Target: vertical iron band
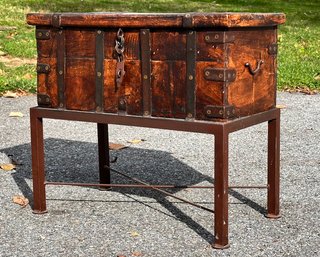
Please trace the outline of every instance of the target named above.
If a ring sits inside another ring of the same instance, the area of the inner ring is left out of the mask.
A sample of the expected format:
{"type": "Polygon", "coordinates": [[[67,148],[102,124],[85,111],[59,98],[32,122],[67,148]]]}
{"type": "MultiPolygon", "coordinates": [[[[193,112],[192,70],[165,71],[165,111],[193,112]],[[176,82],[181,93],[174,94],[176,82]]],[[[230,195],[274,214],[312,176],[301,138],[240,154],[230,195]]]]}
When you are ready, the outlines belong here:
{"type": "Polygon", "coordinates": [[[96,41],[95,46],[96,50],[95,63],[95,82],[96,92],[95,97],[96,107],[96,111],[100,112],[103,111],[103,105],[104,85],[104,31],[100,30],[96,30],[96,41]]]}
{"type": "Polygon", "coordinates": [[[66,70],[65,57],[65,31],[61,29],[57,31],[57,37],[56,35],[57,45],[57,74],[58,94],[59,108],[65,108],[65,74],[66,70]]]}
{"type": "Polygon", "coordinates": [[[148,29],[141,29],[140,31],[140,35],[141,57],[141,70],[142,78],[143,96],[142,94],[143,100],[143,116],[147,116],[151,115],[151,65],[151,56],[150,35],[150,30],[148,29]]]}
{"type": "Polygon", "coordinates": [[[186,71],[186,108],[187,118],[194,118],[195,116],[195,96],[196,74],[196,31],[190,30],[191,31],[187,31],[187,38],[186,42],[187,46],[187,50],[186,71]]]}

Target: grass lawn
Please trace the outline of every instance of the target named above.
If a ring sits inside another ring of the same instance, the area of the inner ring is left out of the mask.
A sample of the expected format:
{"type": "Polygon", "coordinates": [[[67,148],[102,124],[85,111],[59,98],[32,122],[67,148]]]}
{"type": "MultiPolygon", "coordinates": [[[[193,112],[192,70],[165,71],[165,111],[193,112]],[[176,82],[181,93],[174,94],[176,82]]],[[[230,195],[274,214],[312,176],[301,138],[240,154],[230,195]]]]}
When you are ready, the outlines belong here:
{"type": "Polygon", "coordinates": [[[46,0],[2,0],[0,7],[0,93],[8,90],[21,89],[33,92],[36,86],[35,64],[36,52],[34,33],[34,27],[25,24],[25,14],[29,12],[60,12],[115,11],[152,12],[192,12],[201,11],[205,12],[224,11],[267,12],[284,12],[287,16],[287,23],[280,27],[279,38],[279,62],[278,85],[279,89],[303,87],[320,90],[320,0],[305,1],[297,0],[223,0],[217,1],[201,0],[197,1],[183,0],[150,0],[127,0],[123,1],[117,0],[62,0],[58,1],[46,0]]]}

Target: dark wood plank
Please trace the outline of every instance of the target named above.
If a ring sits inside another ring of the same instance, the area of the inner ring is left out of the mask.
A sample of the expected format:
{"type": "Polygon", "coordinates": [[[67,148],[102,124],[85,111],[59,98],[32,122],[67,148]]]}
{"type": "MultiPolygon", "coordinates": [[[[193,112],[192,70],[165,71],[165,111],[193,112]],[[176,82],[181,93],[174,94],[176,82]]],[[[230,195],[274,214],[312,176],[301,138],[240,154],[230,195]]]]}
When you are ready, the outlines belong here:
{"type": "Polygon", "coordinates": [[[186,113],[185,107],[186,95],[185,85],[186,69],[185,62],[179,61],[152,61],[151,65],[152,73],[152,116],[163,117],[167,117],[186,118],[186,113]]]}
{"type": "MultiPolygon", "coordinates": [[[[61,26],[102,27],[142,27],[183,27],[183,18],[187,14],[179,13],[168,13],[166,14],[148,13],[72,13],[61,13],[60,24],[61,26]]],[[[214,26],[221,27],[244,27],[249,26],[253,27],[262,26],[274,26],[285,22],[285,15],[282,13],[232,13],[192,13],[188,14],[191,19],[191,27],[210,27],[214,26]]],[[[52,25],[52,16],[55,14],[45,14],[29,13],[27,16],[27,23],[31,25],[52,25]]]]}
{"type": "Polygon", "coordinates": [[[95,105],[95,63],[94,59],[67,59],[66,62],[65,90],[66,102],[66,108],[74,110],[85,110],[89,111],[91,110],[95,110],[96,106],[95,105]]]}
{"type": "Polygon", "coordinates": [[[65,41],[66,45],[66,54],[67,58],[91,57],[95,57],[95,30],[81,29],[73,28],[75,29],[66,29],[65,32],[65,37],[66,37],[65,41]]]}
{"type": "Polygon", "coordinates": [[[152,60],[186,60],[186,36],[185,32],[171,31],[157,31],[151,33],[151,56],[152,60]]]}

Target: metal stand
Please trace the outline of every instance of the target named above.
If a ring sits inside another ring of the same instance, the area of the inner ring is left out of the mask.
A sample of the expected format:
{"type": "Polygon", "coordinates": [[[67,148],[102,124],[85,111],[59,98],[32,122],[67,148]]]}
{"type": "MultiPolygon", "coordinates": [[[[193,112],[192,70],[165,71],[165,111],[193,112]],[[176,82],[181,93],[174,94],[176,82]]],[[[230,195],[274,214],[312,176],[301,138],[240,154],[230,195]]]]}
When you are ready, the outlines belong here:
{"type": "MultiPolygon", "coordinates": [[[[190,121],[173,119],[133,116],[124,116],[113,114],[63,110],[35,107],[30,109],[31,133],[33,186],[34,198],[33,212],[38,214],[47,213],[45,186],[59,183],[45,181],[44,158],[43,127],[42,118],[48,118],[55,119],[94,122],[98,124],[98,143],[100,184],[81,184],[85,186],[98,186],[102,189],[106,189],[113,186],[117,186],[110,183],[110,165],[108,143],[108,124],[113,124],[165,129],[212,134],[215,136],[214,191],[214,212],[215,242],[213,242],[213,248],[222,249],[229,247],[228,236],[228,190],[230,187],[228,183],[228,137],[230,133],[264,122],[268,122],[268,185],[264,187],[268,188],[267,205],[267,217],[272,218],[279,218],[279,180],[280,174],[279,170],[280,154],[280,110],[275,108],[271,110],[250,116],[227,121],[212,122],[210,121],[190,121]]],[[[165,192],[159,187],[175,187],[173,186],[165,186],[149,185],[144,182],[140,181],[142,187],[156,189],[165,192]]],[[[139,187],[136,185],[117,185],[120,187],[139,187]]],[[[78,183],[61,183],[59,184],[82,185],[78,183]]]]}

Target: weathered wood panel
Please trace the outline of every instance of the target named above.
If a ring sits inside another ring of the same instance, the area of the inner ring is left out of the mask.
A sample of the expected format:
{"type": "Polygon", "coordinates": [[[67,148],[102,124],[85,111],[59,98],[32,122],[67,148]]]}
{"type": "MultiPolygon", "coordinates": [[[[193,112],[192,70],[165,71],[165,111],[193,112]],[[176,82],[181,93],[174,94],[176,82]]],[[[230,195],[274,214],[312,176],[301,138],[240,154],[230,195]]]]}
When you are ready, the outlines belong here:
{"type": "Polygon", "coordinates": [[[95,57],[95,40],[96,34],[94,30],[82,29],[67,29],[65,33],[65,37],[66,53],[67,58],[92,57],[95,57]]]}
{"type": "Polygon", "coordinates": [[[273,29],[255,30],[250,29],[245,31],[241,29],[242,30],[234,31],[235,37],[235,43],[229,45],[228,49],[229,55],[229,67],[237,69],[237,80],[229,85],[228,92],[228,102],[236,107],[236,112],[237,116],[243,116],[252,114],[258,112],[267,110],[275,105],[275,94],[274,79],[275,75],[274,70],[274,57],[268,53],[268,46],[275,41],[273,29]],[[251,65],[253,70],[257,68],[257,64],[261,60],[264,62],[257,73],[253,75],[245,65],[247,62],[251,65]]]}
{"type": "Polygon", "coordinates": [[[67,59],[66,62],[65,90],[66,108],[74,110],[83,110],[90,111],[95,110],[95,61],[96,60],[87,58],[86,59],[82,58],[83,59],[67,59]]]}
{"type": "Polygon", "coordinates": [[[152,75],[152,116],[166,117],[185,118],[186,114],[185,106],[186,98],[186,90],[185,86],[186,78],[186,69],[185,62],[179,61],[152,61],[151,65],[152,75]]]}
{"type": "Polygon", "coordinates": [[[152,60],[186,60],[186,31],[177,32],[179,31],[156,31],[151,33],[151,56],[152,60]]]}
{"type": "MultiPolygon", "coordinates": [[[[31,25],[52,25],[54,20],[55,24],[61,26],[95,27],[128,27],[132,28],[143,27],[148,27],[152,28],[157,27],[170,27],[174,28],[179,27],[183,27],[186,14],[180,13],[156,14],[158,13],[75,13],[50,14],[29,13],[27,16],[27,22],[31,25]],[[52,19],[56,17],[58,19],[52,19]]],[[[242,27],[273,26],[281,24],[285,22],[285,15],[282,13],[234,13],[229,12],[225,13],[188,13],[189,17],[191,20],[190,27],[242,27]]]]}

